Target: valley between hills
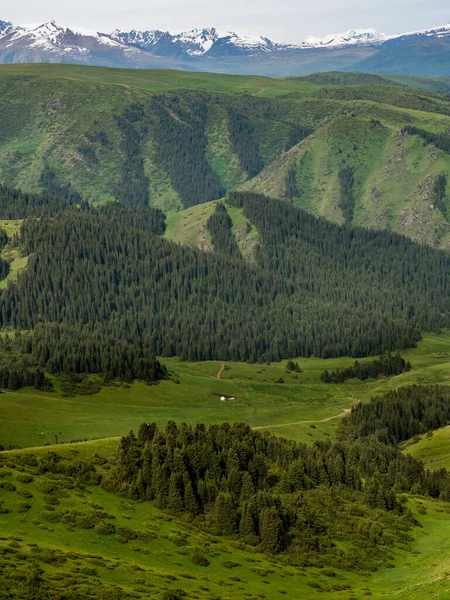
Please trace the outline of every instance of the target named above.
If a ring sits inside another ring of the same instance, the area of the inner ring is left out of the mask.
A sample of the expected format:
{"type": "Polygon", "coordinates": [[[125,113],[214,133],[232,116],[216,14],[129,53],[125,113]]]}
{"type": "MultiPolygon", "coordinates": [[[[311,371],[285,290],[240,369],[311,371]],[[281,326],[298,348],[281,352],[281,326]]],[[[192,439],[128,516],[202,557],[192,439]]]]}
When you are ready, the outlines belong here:
{"type": "Polygon", "coordinates": [[[0,600],[126,600],[219,600],[296,598],[342,600],[391,597],[401,600],[448,597],[450,510],[450,303],[450,157],[448,81],[444,78],[331,73],[286,78],[114,69],[61,65],[1,65],[0,78],[0,600]]]}

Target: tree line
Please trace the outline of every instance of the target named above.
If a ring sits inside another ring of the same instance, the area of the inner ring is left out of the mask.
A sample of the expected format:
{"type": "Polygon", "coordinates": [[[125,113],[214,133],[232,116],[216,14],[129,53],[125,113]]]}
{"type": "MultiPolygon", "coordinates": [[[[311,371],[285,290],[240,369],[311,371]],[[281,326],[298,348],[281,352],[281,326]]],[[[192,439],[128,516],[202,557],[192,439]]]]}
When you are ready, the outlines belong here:
{"type": "Polygon", "coordinates": [[[53,391],[53,383],[44,373],[62,376],[66,392],[72,389],[87,393],[98,391],[99,386],[82,388],[76,384],[83,384],[83,376],[96,373],[106,382],[116,379],[131,384],[135,379],[147,382],[155,382],[168,376],[167,368],[158,361],[145,342],[132,344],[122,340],[117,340],[110,336],[105,336],[99,331],[92,332],[85,328],[76,328],[66,325],[38,323],[32,331],[22,333],[18,330],[12,338],[7,334],[0,338],[0,388],[16,391],[24,387],[34,387],[40,390],[53,391]]]}
{"type": "Polygon", "coordinates": [[[437,207],[446,219],[448,219],[448,211],[446,202],[447,190],[447,179],[445,175],[442,174],[437,177],[433,187],[433,193],[435,201],[437,207]]]}
{"type": "Polygon", "coordinates": [[[246,172],[249,178],[256,176],[264,167],[264,162],[260,154],[258,145],[254,138],[254,128],[247,116],[239,112],[232,107],[228,107],[229,130],[233,149],[239,160],[242,170],[246,172]]]}
{"type": "Polygon", "coordinates": [[[101,374],[105,380],[117,379],[131,383],[136,379],[149,382],[157,381],[167,376],[167,369],[155,357],[146,344],[132,343],[102,335],[99,331],[90,331],[85,328],[81,329],[55,323],[49,324],[38,323],[32,332],[16,333],[11,343],[12,348],[23,355],[28,355],[37,366],[52,374],[101,374]]]}
{"type": "Polygon", "coordinates": [[[321,381],[325,383],[343,383],[346,379],[355,378],[362,380],[370,378],[375,378],[380,375],[387,376],[397,375],[409,371],[412,367],[410,362],[403,359],[399,353],[392,354],[388,353],[385,355],[381,355],[378,359],[362,364],[358,360],[351,366],[330,372],[326,369],[320,376],[321,381]]]}
{"type": "Polygon", "coordinates": [[[418,128],[414,126],[405,126],[402,130],[402,134],[415,135],[420,137],[424,140],[425,144],[431,144],[438,148],[446,153],[450,153],[450,136],[447,134],[439,134],[431,132],[418,128]]]}
{"type": "Polygon", "coordinates": [[[121,176],[115,190],[116,197],[120,199],[124,203],[128,205],[139,205],[148,206],[149,202],[149,180],[144,171],[144,159],[142,153],[142,144],[148,133],[147,127],[141,123],[144,116],[144,108],[142,104],[138,103],[134,103],[125,109],[123,114],[115,115],[115,121],[122,134],[122,148],[124,156],[124,160],[121,164],[121,176]]]}
{"type": "Polygon", "coordinates": [[[342,425],[340,434],[341,438],[375,439],[382,443],[396,445],[417,435],[441,428],[450,422],[450,389],[446,386],[411,386],[390,391],[383,396],[374,398],[367,404],[359,404],[353,408],[350,416],[342,425]]]}
{"type": "Polygon", "coordinates": [[[340,170],[338,174],[338,178],[340,189],[340,206],[346,223],[351,224],[353,220],[355,201],[353,187],[354,189],[354,168],[350,167],[347,167],[340,170]]]}
{"type": "Polygon", "coordinates": [[[57,213],[80,204],[82,208],[87,208],[87,203],[83,202],[79,198],[75,199],[71,196],[67,197],[63,194],[42,193],[42,194],[24,192],[6,185],[0,185],[0,219],[9,220],[23,219],[31,217],[52,217],[57,213]]]}
{"type": "Polygon", "coordinates": [[[15,391],[25,387],[33,387],[39,390],[46,391],[53,391],[53,384],[49,378],[45,375],[43,366],[38,364],[32,357],[22,354],[14,344],[14,342],[7,334],[0,337],[0,389],[15,391]]]}
{"type": "MultiPolygon", "coordinates": [[[[258,194],[236,192],[229,195],[230,204],[239,207],[259,232],[261,242],[256,251],[256,263],[261,268],[276,272],[296,289],[296,293],[304,295],[303,307],[314,296],[317,314],[322,322],[335,315],[335,324],[325,335],[332,354],[336,343],[340,346],[345,340],[346,354],[354,357],[378,354],[377,345],[384,352],[413,345],[420,336],[419,330],[438,330],[450,322],[448,296],[450,280],[450,258],[447,253],[420,245],[400,235],[385,231],[372,231],[347,225],[339,226],[313,216],[287,202],[270,199],[258,194]],[[321,313],[323,301],[328,308],[328,316],[321,313]],[[334,336],[337,330],[341,333],[338,341],[334,336]],[[390,324],[388,328],[383,325],[385,318],[390,324]],[[351,336],[347,335],[350,328],[354,328],[351,336]],[[359,335],[363,328],[364,336],[359,335]]],[[[329,352],[323,350],[318,356],[327,357],[329,352]]],[[[316,332],[316,340],[323,334],[316,332]]]]}
{"type": "Polygon", "coordinates": [[[189,95],[179,94],[154,96],[149,107],[153,116],[151,130],[152,138],[157,149],[154,156],[157,165],[169,175],[173,187],[178,194],[182,203],[185,208],[220,198],[224,195],[225,190],[218,176],[211,167],[206,157],[207,139],[205,130],[207,120],[209,95],[196,95],[195,100],[189,95]]]}

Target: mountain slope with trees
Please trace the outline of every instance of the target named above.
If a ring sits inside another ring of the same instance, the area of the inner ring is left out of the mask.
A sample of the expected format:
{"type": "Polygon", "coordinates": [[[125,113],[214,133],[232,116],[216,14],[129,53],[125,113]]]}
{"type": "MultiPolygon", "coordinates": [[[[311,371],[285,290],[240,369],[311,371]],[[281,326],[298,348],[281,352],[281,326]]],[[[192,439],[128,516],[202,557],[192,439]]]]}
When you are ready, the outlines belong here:
{"type": "Polygon", "coordinates": [[[0,182],[27,192],[43,192],[63,197],[70,202],[86,201],[94,205],[115,199],[126,203],[156,206],[169,213],[221,198],[232,190],[244,189],[291,199],[295,205],[340,224],[346,219],[356,225],[397,231],[425,244],[446,247],[450,239],[449,195],[445,185],[436,196],[436,180],[450,177],[450,159],[444,147],[429,140],[431,135],[445,138],[450,128],[450,113],[446,96],[422,88],[446,91],[441,81],[412,78],[410,88],[383,77],[327,74],[305,78],[275,79],[161,71],[135,72],[72,66],[0,66],[0,182]],[[349,211],[342,199],[342,174],[353,170],[352,202],[349,211]],[[422,137],[410,132],[421,130],[422,137]]]}
{"type": "MultiPolygon", "coordinates": [[[[20,233],[8,243],[28,259],[27,268],[18,275],[17,283],[9,283],[0,297],[1,326],[29,331],[42,322],[64,324],[140,346],[157,355],[178,356],[191,360],[223,359],[240,360],[277,360],[299,356],[365,356],[415,345],[424,330],[436,330],[450,325],[448,290],[450,283],[450,258],[442,251],[420,246],[397,234],[334,225],[298,209],[290,203],[248,193],[232,193],[229,199],[230,212],[240,210],[249,229],[259,233],[251,260],[243,260],[226,207],[220,203],[208,221],[214,252],[207,252],[171,243],[164,238],[164,215],[157,209],[109,204],[96,209],[82,204],[49,217],[29,218],[22,223],[20,233]]],[[[24,216],[29,209],[25,206],[15,216],[24,216]]],[[[37,202],[37,214],[43,214],[37,202]]]]}

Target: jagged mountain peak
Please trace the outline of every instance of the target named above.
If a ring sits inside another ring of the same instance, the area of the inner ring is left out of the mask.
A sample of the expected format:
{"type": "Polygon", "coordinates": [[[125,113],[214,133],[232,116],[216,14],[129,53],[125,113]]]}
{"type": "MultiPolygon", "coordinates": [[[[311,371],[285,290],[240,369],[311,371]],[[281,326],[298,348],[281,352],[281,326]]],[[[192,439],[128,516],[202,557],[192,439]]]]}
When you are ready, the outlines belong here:
{"type": "Polygon", "coordinates": [[[215,56],[219,52],[236,54],[262,52],[283,47],[283,45],[274,42],[263,36],[240,35],[235,32],[218,30],[214,27],[199,28],[179,33],[172,33],[167,31],[155,30],[141,31],[133,30],[126,32],[117,29],[111,33],[111,38],[121,43],[135,46],[157,53],[166,53],[171,50],[173,54],[183,54],[189,57],[198,57],[210,54],[215,56]]]}
{"type": "Polygon", "coordinates": [[[7,21],[0,20],[0,36],[1,38],[4,34],[5,36],[7,32],[12,29],[13,25],[11,22],[7,21]]]}

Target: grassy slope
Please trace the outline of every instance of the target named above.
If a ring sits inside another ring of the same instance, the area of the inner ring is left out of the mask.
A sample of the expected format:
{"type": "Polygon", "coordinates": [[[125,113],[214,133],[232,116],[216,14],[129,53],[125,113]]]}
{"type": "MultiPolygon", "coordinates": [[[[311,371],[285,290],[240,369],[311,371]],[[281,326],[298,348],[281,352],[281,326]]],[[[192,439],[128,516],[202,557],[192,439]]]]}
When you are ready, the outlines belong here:
{"type": "MultiPolygon", "coordinates": [[[[269,598],[279,598],[286,594],[293,597],[300,580],[306,588],[306,582],[318,580],[323,584],[329,580],[315,569],[306,574],[303,569],[283,566],[280,562],[259,554],[246,552],[235,548],[228,541],[215,538],[164,514],[149,504],[125,501],[96,487],[91,487],[85,492],[75,489],[68,492],[67,498],[61,497],[59,508],[88,512],[92,505],[101,505],[105,511],[114,516],[114,525],[148,532],[154,538],[147,541],[136,540],[124,544],[115,540],[115,536],[98,535],[95,531],[69,528],[61,523],[49,523],[42,519],[45,495],[36,487],[35,482],[21,485],[16,480],[17,471],[13,469],[11,478],[19,487],[33,494],[32,500],[28,500],[32,507],[27,513],[20,513],[13,509],[24,499],[15,492],[0,491],[0,499],[14,512],[0,516],[0,549],[14,540],[25,553],[30,551],[30,544],[37,543],[40,548],[48,548],[61,552],[75,552],[78,556],[70,556],[66,563],[56,566],[42,565],[50,576],[69,573],[81,580],[84,573],[86,583],[94,583],[97,579],[112,585],[119,585],[129,592],[144,594],[133,597],[156,598],[165,590],[185,589],[189,597],[205,598],[228,596],[239,598],[247,591],[269,598]],[[208,568],[194,565],[185,554],[185,547],[197,547],[212,562],[208,568]],[[221,566],[224,561],[231,561],[237,565],[231,569],[221,566]],[[85,568],[96,569],[93,573],[85,572],[85,568]]],[[[91,451],[97,450],[104,457],[113,449],[102,445],[90,445],[88,453],[80,445],[61,449],[71,452],[70,458],[92,457],[91,451]]],[[[310,598],[320,597],[320,593],[311,588],[310,598]]],[[[4,459],[11,460],[14,456],[5,454],[4,459]]]]}
{"type": "Polygon", "coordinates": [[[445,468],[450,469],[450,425],[431,433],[423,435],[406,442],[403,446],[404,452],[424,461],[427,466],[432,469],[445,468]]]}
{"type": "MultiPolygon", "coordinates": [[[[435,112],[448,113],[448,106],[442,96],[427,92],[423,88],[439,89],[447,80],[405,79],[412,86],[375,84],[371,76],[339,75],[346,85],[336,85],[336,73],[313,78],[272,79],[264,77],[148,70],[127,70],[61,65],[2,65],[0,71],[0,180],[27,190],[38,190],[40,173],[47,168],[55,171],[58,183],[71,186],[93,203],[113,199],[125,159],[119,130],[113,117],[137,101],[147,106],[152,95],[180,90],[212,93],[206,125],[206,157],[227,191],[241,186],[277,196],[284,196],[287,171],[295,165],[300,195],[295,204],[338,222],[342,220],[338,199],[337,173],[343,166],[354,166],[356,173],[356,194],[355,223],[371,227],[388,227],[430,244],[448,246],[450,230],[447,220],[432,205],[430,193],[435,176],[442,174],[450,175],[450,157],[423,146],[422,141],[400,138],[397,133],[406,123],[440,133],[450,130],[450,117],[435,112]],[[246,115],[254,130],[254,138],[266,166],[265,170],[249,183],[233,149],[229,133],[227,105],[246,115]],[[293,123],[318,129],[309,139],[285,154],[284,145],[293,123]],[[93,163],[79,152],[80,144],[86,144],[86,134],[107,133],[110,145],[93,144],[99,162],[93,163]],[[380,121],[380,127],[371,127],[371,118],[380,121]]],[[[180,199],[173,188],[168,174],[155,165],[156,146],[152,139],[152,114],[147,114],[148,135],[141,148],[146,173],[149,178],[151,203],[171,213],[182,209],[180,199]]]]}
{"type": "MultiPolygon", "coordinates": [[[[159,93],[181,89],[204,90],[219,92],[236,93],[245,92],[261,96],[276,96],[299,90],[298,82],[292,81],[245,75],[225,75],[214,73],[191,72],[170,70],[143,70],[89,67],[75,65],[33,64],[23,64],[19,65],[0,65],[0,78],[19,77],[23,78],[32,77],[37,81],[50,80],[61,80],[83,84],[104,84],[124,87],[130,89],[134,88],[159,93]]],[[[303,90],[312,92],[315,86],[306,84],[302,86],[303,90]]]]}
{"type": "MultiPolygon", "coordinates": [[[[114,199],[125,159],[121,135],[114,118],[137,101],[148,107],[152,95],[179,90],[227,94],[240,112],[247,109],[237,97],[245,93],[258,97],[257,103],[265,107],[264,100],[299,91],[309,96],[315,87],[310,84],[256,77],[224,76],[213,74],[193,74],[171,71],[136,71],[55,65],[0,66],[0,180],[28,191],[38,191],[40,175],[44,169],[54,170],[59,185],[69,185],[93,203],[114,199]],[[109,140],[108,145],[90,144],[97,157],[97,162],[93,162],[80,152],[80,146],[87,143],[86,134],[91,135],[105,131],[109,140]]],[[[206,127],[207,157],[212,167],[219,175],[226,190],[233,189],[249,177],[242,170],[231,146],[228,130],[228,116],[225,108],[211,101],[206,127]]],[[[150,181],[149,191],[152,204],[163,207],[166,211],[178,211],[182,206],[168,175],[156,165],[155,154],[158,149],[152,139],[152,115],[150,109],[146,126],[150,133],[144,140],[141,149],[146,173],[150,181]]],[[[269,126],[266,119],[260,118],[255,122],[257,139],[264,158],[268,161],[272,160],[282,144],[279,135],[286,136],[289,126],[280,122],[284,117],[283,111],[274,111],[275,122],[269,126]]]]}
{"type": "Polygon", "coordinates": [[[331,370],[353,363],[352,359],[299,359],[302,374],[286,373],[285,362],[268,365],[254,365],[229,362],[219,381],[216,377],[221,365],[219,362],[187,363],[172,358],[163,360],[181,382],[163,381],[157,386],[148,386],[137,382],[130,387],[105,387],[95,396],[64,397],[59,391],[45,393],[29,389],[0,393],[0,442],[4,445],[38,446],[45,443],[53,443],[56,435],[59,441],[117,436],[130,428],[137,428],[142,421],[155,421],[162,425],[169,420],[210,423],[228,421],[245,421],[255,427],[263,427],[279,435],[305,441],[324,439],[333,434],[344,409],[348,409],[357,401],[368,401],[372,396],[403,385],[435,383],[448,383],[450,357],[447,353],[450,334],[426,336],[417,348],[401,353],[413,363],[413,371],[393,378],[364,381],[350,380],[341,386],[320,383],[320,374],[325,369],[331,370]],[[235,401],[220,401],[220,395],[236,397],[235,401]],[[280,377],[284,379],[284,384],[274,383],[280,377]]]}
{"type": "Polygon", "coordinates": [[[337,177],[340,169],[350,166],[355,170],[355,201],[354,224],[374,228],[388,228],[406,235],[418,241],[444,247],[448,246],[449,223],[442,213],[434,206],[433,186],[437,176],[443,174],[450,178],[450,159],[447,155],[431,146],[424,146],[423,141],[416,137],[400,135],[401,123],[411,122],[430,131],[445,132],[450,126],[449,117],[408,109],[394,108],[366,101],[353,104],[354,110],[347,109],[337,116],[328,120],[309,138],[271,164],[254,179],[244,184],[241,188],[268,194],[274,197],[282,197],[286,190],[286,178],[290,168],[295,167],[299,197],[294,199],[295,204],[319,216],[323,216],[337,223],[343,223],[343,216],[339,204],[339,186],[337,177]],[[374,126],[374,119],[380,123],[374,126]]]}
{"type": "Polygon", "coordinates": [[[11,548],[21,551],[21,566],[30,563],[33,544],[39,547],[34,559],[44,568],[45,577],[53,578],[56,587],[75,579],[88,585],[100,581],[104,584],[117,585],[141,597],[159,597],[164,590],[184,589],[188,596],[203,599],[214,597],[237,599],[249,594],[271,600],[283,597],[317,599],[325,596],[333,600],[370,597],[378,599],[391,595],[399,600],[437,598],[446,599],[450,524],[448,504],[412,497],[408,504],[423,527],[415,529],[407,550],[394,550],[393,568],[384,568],[370,575],[364,576],[334,569],[335,575],[331,579],[323,569],[286,566],[280,560],[237,548],[228,539],[211,537],[191,525],[168,516],[149,504],[127,501],[91,485],[85,490],[76,486],[59,495],[58,509],[65,508],[86,513],[98,506],[114,517],[114,525],[148,532],[150,539],[119,543],[114,536],[101,535],[93,531],[46,521],[43,511],[49,510],[39,482],[53,477],[35,475],[34,481],[25,484],[18,481],[19,472],[15,467],[17,454],[45,455],[49,451],[56,452],[67,460],[91,460],[95,454],[111,460],[117,446],[117,438],[29,450],[2,453],[2,479],[16,484],[17,491],[0,490],[0,502],[12,512],[0,515],[0,549],[11,548]],[[188,558],[186,551],[195,546],[211,561],[208,567],[195,566],[188,558]],[[65,563],[51,564],[46,558],[48,549],[65,555],[65,563]],[[333,584],[344,584],[349,587],[344,591],[333,591],[333,584]],[[20,505],[26,501],[30,507],[27,512],[20,512],[20,505]],[[236,565],[227,569],[225,561],[232,561],[236,565]],[[320,584],[320,591],[309,584],[320,584]]]}
{"type": "Polygon", "coordinates": [[[359,72],[346,72],[332,71],[315,73],[298,77],[284,77],[284,79],[300,79],[311,83],[323,85],[336,85],[341,86],[346,85],[395,83],[399,85],[423,90],[432,92],[447,93],[450,91],[450,77],[427,77],[412,75],[374,74],[359,72]]]}
{"type": "MultiPolygon", "coordinates": [[[[9,282],[17,281],[17,277],[20,271],[26,267],[28,261],[28,257],[24,257],[18,249],[12,248],[8,243],[3,249],[1,253],[1,257],[10,264],[10,271],[7,277],[0,282],[0,289],[6,288],[9,282]]],[[[19,234],[22,220],[0,220],[0,229],[3,229],[7,234],[9,238],[19,234]]]]}
{"type": "MultiPolygon", "coordinates": [[[[209,218],[213,213],[216,207],[217,201],[214,201],[200,205],[175,213],[168,214],[166,221],[166,229],[164,237],[176,243],[198,248],[205,251],[212,251],[213,249],[210,233],[207,228],[207,222],[209,218]]],[[[259,236],[258,232],[249,222],[244,215],[242,210],[227,205],[227,211],[233,223],[232,233],[235,237],[242,254],[246,260],[252,261],[255,249],[259,241],[259,236]]]]}
{"type": "Polygon", "coordinates": [[[199,248],[206,251],[212,250],[211,236],[207,228],[207,222],[209,218],[215,210],[216,201],[198,205],[180,212],[169,214],[166,221],[167,226],[164,236],[173,242],[199,248]]]}

